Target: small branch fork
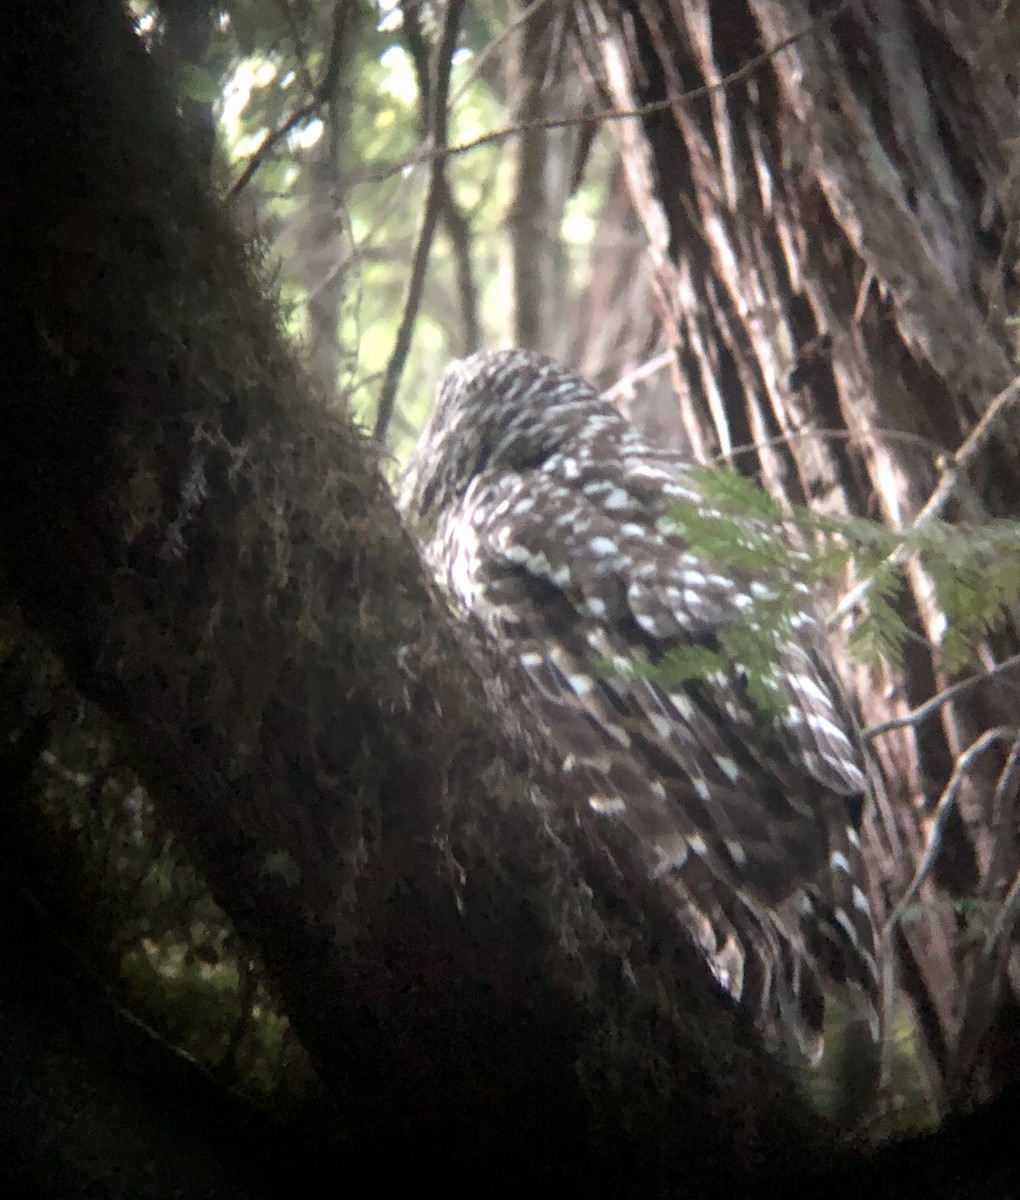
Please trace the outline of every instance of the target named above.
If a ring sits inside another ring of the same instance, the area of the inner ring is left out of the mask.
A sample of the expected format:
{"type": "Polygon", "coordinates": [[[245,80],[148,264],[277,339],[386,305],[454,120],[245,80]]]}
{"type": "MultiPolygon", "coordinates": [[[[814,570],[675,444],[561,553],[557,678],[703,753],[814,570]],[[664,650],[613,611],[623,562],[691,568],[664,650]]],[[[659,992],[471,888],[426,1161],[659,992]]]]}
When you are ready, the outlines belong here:
{"type": "Polygon", "coordinates": [[[316,115],[334,96],[342,64],[344,59],[347,9],[343,3],[337,3],[333,15],[333,30],[328,57],[320,82],[315,88],[310,99],[297,109],[277,127],[268,132],[226,194],[228,201],[235,201],[276,146],[296,128],[316,115]]]}
{"type": "MultiPolygon", "coordinates": [[[[430,252],[436,229],[448,193],[445,174],[445,156],[438,155],[432,158],[425,205],[413,255],[411,272],[396,339],[382,383],[373,435],[377,441],[383,441],[393,414],[399,383],[410,347],[415,323],[423,294],[430,252]]],[[[449,0],[445,10],[442,30],[435,49],[429,141],[437,149],[445,148],[448,131],[448,100],[454,52],[464,0],[449,0]]]]}
{"type": "Polygon", "coordinates": [[[945,689],[930,699],[901,716],[872,725],[863,732],[862,737],[869,742],[881,735],[900,728],[918,725],[937,712],[942,706],[978,685],[988,681],[996,676],[1004,674],[1020,667],[1020,653],[1006,659],[985,671],[977,673],[945,689]]]}
{"type": "MultiPolygon", "coordinates": [[[[913,552],[911,535],[942,514],[961,478],[988,441],[995,423],[1020,397],[1020,376],[994,397],[977,423],[955,453],[946,459],[937,484],[926,502],[913,520],[901,533],[902,541],[884,562],[882,566],[897,565],[909,559],[913,552]]],[[[877,572],[872,572],[845,595],[828,621],[830,628],[852,613],[872,588],[877,572]]]]}
{"type": "MultiPolygon", "coordinates": [[[[422,150],[397,162],[383,165],[361,177],[357,182],[380,182],[411,167],[461,155],[487,145],[499,144],[528,130],[588,127],[591,123],[638,119],[669,109],[679,103],[689,103],[728,88],[750,76],[779,53],[818,31],[820,27],[830,23],[849,6],[849,0],[816,18],[807,26],[758,54],[718,81],[629,110],[609,109],[560,118],[538,120],[497,129],[452,146],[426,143],[422,150]]],[[[328,92],[326,82],[330,67],[328,63],[323,80],[310,100],[297,109],[277,127],[268,133],[228,192],[232,200],[241,192],[275,146],[295,128],[315,115],[328,92]]],[[[536,0],[515,21],[498,41],[528,20],[542,7],[542,0],[536,0]]],[[[452,0],[443,22],[448,25],[450,17],[449,8],[462,9],[463,3],[452,0]]],[[[330,64],[338,51],[335,43],[330,52],[330,64]]]]}
{"type": "Polygon", "coordinates": [[[988,730],[973,741],[969,747],[957,758],[951,776],[939,798],[924,854],[909,885],[887,920],[882,933],[883,941],[888,944],[906,909],[914,902],[921,887],[931,871],[941,847],[945,826],[955,804],[960,788],[975,760],[992,747],[1001,744],[1014,745],[1020,738],[1020,728],[999,726],[988,730]]]}

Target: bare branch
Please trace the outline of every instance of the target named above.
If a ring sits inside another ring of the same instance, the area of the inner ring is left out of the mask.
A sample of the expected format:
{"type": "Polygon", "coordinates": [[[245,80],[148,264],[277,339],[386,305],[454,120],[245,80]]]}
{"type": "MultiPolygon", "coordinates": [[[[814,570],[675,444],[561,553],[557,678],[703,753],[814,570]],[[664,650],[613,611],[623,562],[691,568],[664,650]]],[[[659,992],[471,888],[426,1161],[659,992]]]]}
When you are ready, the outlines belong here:
{"type": "Polygon", "coordinates": [[[883,929],[882,938],[888,944],[906,909],[913,901],[932,868],[939,851],[945,826],[966,773],[977,758],[993,745],[1007,741],[1012,744],[1020,734],[1017,728],[1000,726],[988,730],[974,741],[956,760],[952,774],[939,799],[925,852],[906,891],[894,908],[883,929]]]}
{"type": "Polygon", "coordinates": [[[309,55],[298,19],[290,0],[277,0],[277,7],[281,12],[287,25],[290,37],[293,44],[303,85],[309,93],[314,93],[316,89],[309,66],[309,55]]]}
{"type": "MultiPolygon", "coordinates": [[[[436,183],[439,193],[440,215],[454,255],[462,330],[460,352],[466,355],[478,349],[480,342],[478,306],[478,289],[475,281],[471,253],[471,224],[458,204],[446,174],[445,161],[438,164],[439,173],[436,183]]],[[[431,88],[428,47],[420,22],[420,5],[402,0],[404,18],[403,24],[405,43],[413,61],[419,90],[422,138],[428,140],[431,105],[431,88]]],[[[447,110],[452,110],[457,96],[447,101],[447,110]]]]}
{"type": "Polygon", "coordinates": [[[322,77],[310,100],[302,105],[277,127],[267,133],[239,176],[226,192],[227,201],[235,201],[275,147],[297,127],[317,114],[320,108],[333,97],[344,54],[346,5],[339,0],[333,12],[333,33],[328,57],[322,77]]]}
{"type": "Polygon", "coordinates": [[[1013,927],[1020,912],[1020,871],[1018,871],[1005,897],[987,944],[987,950],[990,955],[998,946],[999,954],[1009,941],[1013,927]]]}
{"type": "MultiPolygon", "coordinates": [[[[816,429],[806,428],[799,430],[788,430],[783,433],[734,446],[724,453],[718,453],[707,459],[708,464],[726,463],[730,457],[736,458],[744,455],[755,454],[772,447],[791,445],[799,441],[814,439],[833,441],[862,442],[862,436],[857,430],[843,429],[816,429]]],[[[913,446],[936,455],[944,454],[943,448],[931,438],[914,432],[876,425],[871,432],[885,440],[913,446]]]]}
{"type": "MultiPolygon", "coordinates": [[[[1010,949],[1009,943],[1020,903],[1020,874],[1017,874],[998,909],[997,915],[981,946],[969,978],[960,1030],[946,1073],[950,1095],[958,1094],[970,1073],[982,1042],[995,1015],[999,993],[1010,949]]],[[[995,904],[995,892],[1002,886],[1007,858],[1011,853],[1013,838],[1007,834],[1007,823],[1013,820],[1017,771],[1020,766],[1020,737],[1017,737],[999,777],[991,806],[993,815],[994,851],[987,873],[986,902],[995,904]]]]}
{"type": "MultiPolygon", "coordinates": [[[[1020,735],[1015,728],[997,727],[987,731],[973,742],[964,753],[957,758],[952,774],[939,799],[924,854],[908,887],[890,915],[883,928],[881,938],[884,949],[884,990],[886,998],[886,1028],[892,1028],[893,1007],[894,999],[892,938],[908,906],[912,904],[934,864],[941,846],[944,830],[963,780],[972,763],[990,747],[1008,739],[1012,744],[1011,754],[998,784],[1002,790],[1006,776],[1012,777],[1020,735]]],[[[957,1043],[954,1078],[965,1053],[960,1037],[957,1043]]],[[[970,1020],[975,1020],[972,1009],[970,1020]]]]}
{"type": "Polygon", "coordinates": [[[937,711],[944,705],[970,689],[996,676],[1020,666],[1020,654],[1011,657],[983,672],[978,673],[945,689],[930,699],[902,716],[873,725],[863,732],[862,737],[867,741],[896,729],[919,724],[937,711]]]}
{"type": "MultiPolygon", "coordinates": [[[[444,158],[436,157],[431,166],[428,190],[412,264],[406,297],[395,344],[389,360],[381,389],[373,436],[378,441],[383,441],[393,413],[397,391],[411,341],[414,327],[423,292],[430,251],[441,210],[444,193],[444,158]]],[[[435,55],[435,84],[432,92],[430,141],[437,151],[445,146],[448,126],[447,100],[460,15],[465,0],[450,0],[445,12],[443,25],[435,55]]]]}
{"type": "Polygon", "coordinates": [[[675,350],[669,349],[654,356],[619,378],[611,387],[602,393],[604,399],[610,402],[614,402],[628,395],[634,386],[662,370],[672,365],[676,359],[675,350]]]}
{"type": "Polygon", "coordinates": [[[226,193],[227,201],[234,201],[246,187],[262,164],[280,142],[291,132],[317,113],[322,103],[317,94],[314,98],[302,105],[281,124],[265,135],[264,139],[249,159],[244,169],[226,193]]]}
{"type": "Polygon", "coordinates": [[[493,55],[514,33],[537,13],[548,0],[533,0],[517,17],[510,21],[505,29],[488,44],[476,57],[472,69],[463,80],[451,97],[450,101],[451,107],[463,96],[469,86],[479,75],[483,66],[493,55]]]}
{"type": "Polygon", "coordinates": [[[805,28],[781,40],[716,82],[698,87],[631,109],[607,109],[587,112],[571,117],[536,120],[494,130],[453,146],[427,148],[396,163],[381,166],[360,177],[359,182],[378,182],[422,163],[448,159],[488,145],[499,144],[526,131],[537,129],[553,130],[587,126],[592,123],[639,119],[668,110],[675,105],[686,104],[724,90],[750,76],[782,51],[810,36],[832,21],[849,6],[849,0],[814,20],[805,28]]]}

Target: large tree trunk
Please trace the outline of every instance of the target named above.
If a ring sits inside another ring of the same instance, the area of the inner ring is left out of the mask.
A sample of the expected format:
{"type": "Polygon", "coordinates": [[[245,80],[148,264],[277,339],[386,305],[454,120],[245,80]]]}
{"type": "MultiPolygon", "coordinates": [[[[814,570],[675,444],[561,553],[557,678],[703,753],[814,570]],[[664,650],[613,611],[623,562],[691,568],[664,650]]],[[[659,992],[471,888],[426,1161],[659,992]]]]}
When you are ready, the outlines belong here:
{"type": "Polygon", "coordinates": [[[498,1180],[664,1192],[690,1176],[691,1159],[718,1183],[751,1166],[803,1164],[826,1148],[817,1128],[676,931],[666,896],[618,871],[574,823],[546,779],[530,783],[492,732],[480,685],[466,673],[395,515],[368,446],[347,419],[313,400],[284,348],[250,260],[183,147],[170,93],[111,0],[43,4],[23,2],[0,71],[15,166],[3,202],[4,257],[15,351],[8,363],[0,443],[0,538],[5,572],[27,616],[61,653],[76,683],[121,722],[129,752],[237,927],[261,953],[294,1025],[331,1090],[356,1153],[382,1173],[399,1157],[498,1180]]]}
{"type": "MultiPolygon", "coordinates": [[[[941,456],[952,455],[1015,371],[1009,322],[1015,291],[1016,196],[1009,156],[1018,134],[1017,105],[994,54],[996,3],[873,3],[819,6],[804,0],[678,0],[576,5],[580,43],[603,101],[622,111],[650,105],[639,118],[614,122],[634,208],[644,230],[654,274],[655,311],[672,350],[678,421],[698,458],[724,457],[788,501],[876,517],[902,527],[917,513],[937,480],[941,456]]],[[[897,931],[902,975],[938,1074],[969,1069],[953,1059],[959,1036],[978,931],[958,929],[955,902],[969,897],[994,910],[1018,868],[1014,829],[1016,790],[994,797],[1003,755],[980,758],[946,833],[936,871],[921,893],[925,913],[897,931]]],[[[887,904],[902,896],[923,852],[932,809],[959,756],[984,729],[1016,723],[1015,681],[998,678],[912,728],[899,729],[874,741],[886,789],[873,816],[871,851],[887,904]]],[[[903,714],[951,682],[940,658],[942,620],[923,570],[911,565],[905,613],[917,634],[902,676],[856,669],[855,681],[868,724],[903,714]]],[[[1010,412],[950,506],[948,514],[979,521],[1017,513],[1019,420],[1010,412]]],[[[970,1083],[975,1095],[1015,1074],[1016,1000],[1007,994],[970,1083]]],[[[1011,627],[983,651],[986,666],[1018,650],[1017,631],[1011,627]]]]}

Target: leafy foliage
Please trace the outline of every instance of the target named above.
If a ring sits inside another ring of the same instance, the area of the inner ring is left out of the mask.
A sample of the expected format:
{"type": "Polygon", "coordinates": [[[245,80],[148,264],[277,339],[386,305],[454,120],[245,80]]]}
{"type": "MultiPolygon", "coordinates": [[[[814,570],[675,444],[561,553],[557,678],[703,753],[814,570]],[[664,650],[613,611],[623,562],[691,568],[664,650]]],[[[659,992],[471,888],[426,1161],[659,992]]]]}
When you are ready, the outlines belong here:
{"type": "Polygon", "coordinates": [[[903,564],[915,557],[931,579],[936,600],[946,619],[941,651],[946,670],[958,671],[973,663],[976,645],[1005,621],[1020,591],[1020,523],[1000,520],[983,525],[952,524],[933,517],[900,532],[864,518],[815,513],[803,507],[786,510],[753,483],[729,469],[698,467],[692,473],[708,504],[678,503],[670,514],[677,529],[698,551],[731,571],[767,570],[773,583],[742,620],[735,621],[720,640],[719,652],[696,648],[670,659],[667,669],[680,681],[740,664],[748,673],[749,694],[760,704],[770,708],[770,668],[777,647],[791,632],[791,619],[806,594],[828,593],[835,608],[835,584],[864,583],[849,635],[849,649],[863,662],[901,667],[909,629],[901,606],[906,587],[903,564]]]}

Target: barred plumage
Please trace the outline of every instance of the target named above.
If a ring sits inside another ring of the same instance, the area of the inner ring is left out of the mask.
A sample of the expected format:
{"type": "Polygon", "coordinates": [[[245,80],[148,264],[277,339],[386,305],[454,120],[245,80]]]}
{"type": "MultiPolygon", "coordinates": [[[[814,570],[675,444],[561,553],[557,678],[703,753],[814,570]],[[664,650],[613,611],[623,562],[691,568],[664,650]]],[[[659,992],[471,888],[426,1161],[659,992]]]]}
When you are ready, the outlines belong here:
{"type": "Polygon", "coordinates": [[[825,992],[834,986],[850,997],[877,1039],[880,988],[875,934],[856,826],[867,785],[854,725],[830,664],[820,625],[808,608],[793,621],[798,640],[780,648],[773,672],[780,703],[767,715],[751,703],[739,671],[676,685],[656,682],[640,664],[655,663],[677,644],[712,644],[718,632],[749,609],[768,581],[724,571],[686,544],[669,522],[670,507],[679,499],[701,503],[683,456],[652,446],[581,378],[537,354],[512,351],[475,355],[450,366],[401,491],[404,512],[425,534],[425,557],[460,612],[473,615],[500,655],[514,662],[532,724],[599,822],[627,822],[644,850],[646,868],[674,891],[677,914],[728,994],[749,1007],[764,1030],[788,1032],[813,1057],[819,1050],[825,992]]]}

